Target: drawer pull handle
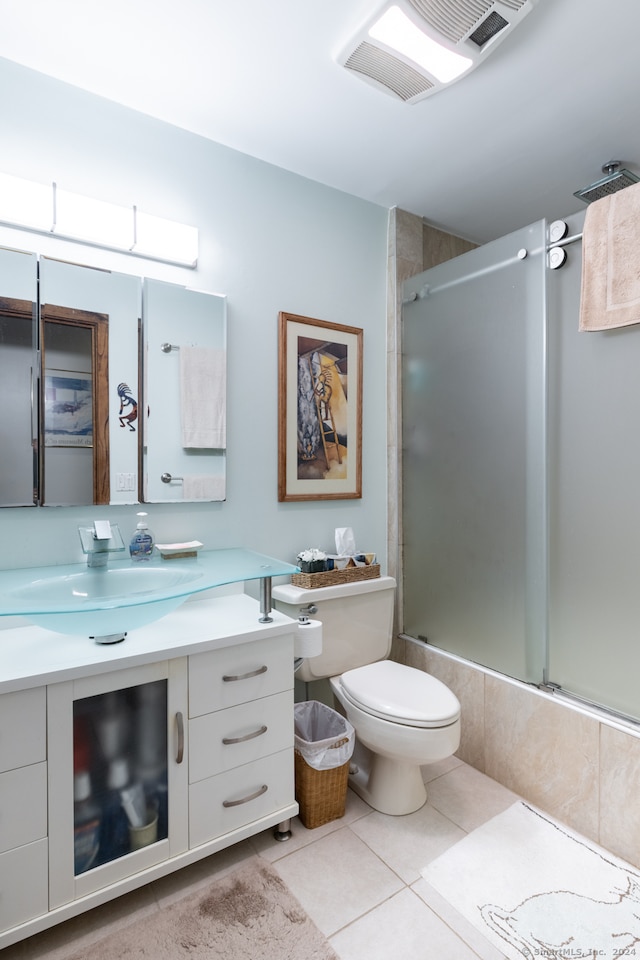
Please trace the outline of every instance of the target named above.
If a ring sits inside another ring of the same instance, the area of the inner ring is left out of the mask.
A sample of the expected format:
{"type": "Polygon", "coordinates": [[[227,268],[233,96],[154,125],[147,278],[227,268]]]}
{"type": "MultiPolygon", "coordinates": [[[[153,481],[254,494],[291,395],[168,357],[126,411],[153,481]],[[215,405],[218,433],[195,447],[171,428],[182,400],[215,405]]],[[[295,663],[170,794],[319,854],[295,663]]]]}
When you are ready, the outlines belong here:
{"type": "Polygon", "coordinates": [[[225,800],[222,805],[226,808],[243,804],[253,800],[264,794],[268,790],[268,786],[265,784],[260,787],[256,792],[248,796],[238,800],[225,800]]]}
{"type": "Polygon", "coordinates": [[[251,678],[267,672],[268,668],[266,664],[250,672],[239,675],[223,675],[222,679],[225,682],[230,682],[239,681],[251,678]]]}
{"type": "Polygon", "coordinates": [[[182,712],[177,712],[176,715],[177,735],[178,741],[177,745],[176,764],[182,764],[184,756],[184,721],[182,712]]]}
{"type": "Polygon", "coordinates": [[[225,745],[232,745],[247,741],[262,735],[267,732],[268,727],[265,725],[250,733],[243,736],[231,738],[229,737],[222,738],[222,743],[225,745]]]}

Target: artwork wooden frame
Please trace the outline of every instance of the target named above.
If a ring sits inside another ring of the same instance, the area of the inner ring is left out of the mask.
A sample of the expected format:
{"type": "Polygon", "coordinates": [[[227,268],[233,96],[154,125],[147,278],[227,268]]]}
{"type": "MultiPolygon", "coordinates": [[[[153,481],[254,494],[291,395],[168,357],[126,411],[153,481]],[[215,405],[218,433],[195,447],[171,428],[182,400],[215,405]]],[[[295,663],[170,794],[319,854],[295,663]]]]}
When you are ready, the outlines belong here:
{"type": "Polygon", "coordinates": [[[362,399],[363,329],[288,313],[279,312],[278,412],[278,501],[301,501],[362,498],[362,399]]]}
{"type": "Polygon", "coordinates": [[[44,446],[75,447],[93,447],[93,402],[92,377],[90,372],[75,372],[51,369],[46,371],[44,379],[44,446]]]}

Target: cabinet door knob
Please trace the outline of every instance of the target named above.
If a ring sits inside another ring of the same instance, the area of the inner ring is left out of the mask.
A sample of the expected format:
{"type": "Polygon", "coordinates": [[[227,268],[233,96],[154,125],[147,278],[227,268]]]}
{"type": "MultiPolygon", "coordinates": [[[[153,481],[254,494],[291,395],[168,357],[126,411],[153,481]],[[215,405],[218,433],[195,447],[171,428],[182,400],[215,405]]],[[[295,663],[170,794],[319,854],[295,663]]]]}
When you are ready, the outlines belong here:
{"type": "Polygon", "coordinates": [[[176,714],[177,738],[178,738],[176,760],[176,764],[182,764],[184,756],[184,721],[182,712],[178,711],[176,714]]]}
{"type": "Polygon", "coordinates": [[[238,800],[225,800],[222,805],[227,808],[243,804],[255,799],[264,794],[268,789],[268,785],[262,785],[257,791],[250,795],[238,800]]]}
{"type": "Polygon", "coordinates": [[[247,673],[239,675],[223,675],[222,680],[225,682],[230,682],[239,681],[251,678],[267,672],[268,668],[266,664],[260,667],[247,673]]]}
{"type": "Polygon", "coordinates": [[[236,744],[250,740],[266,733],[268,728],[265,724],[258,729],[243,736],[231,738],[229,737],[225,737],[221,740],[224,745],[231,745],[236,744]]]}

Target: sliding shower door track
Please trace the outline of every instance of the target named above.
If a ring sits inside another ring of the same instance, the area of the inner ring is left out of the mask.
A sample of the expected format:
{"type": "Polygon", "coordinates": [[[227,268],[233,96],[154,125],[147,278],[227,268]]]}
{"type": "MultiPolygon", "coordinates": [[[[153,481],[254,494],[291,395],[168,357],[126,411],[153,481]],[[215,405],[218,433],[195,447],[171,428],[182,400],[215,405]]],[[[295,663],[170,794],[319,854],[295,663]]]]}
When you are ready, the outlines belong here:
{"type": "Polygon", "coordinates": [[[596,714],[600,714],[634,728],[636,731],[640,730],[640,719],[633,717],[589,699],[568,691],[557,684],[550,681],[537,684],[538,689],[566,701],[571,704],[581,706],[596,714]]]}

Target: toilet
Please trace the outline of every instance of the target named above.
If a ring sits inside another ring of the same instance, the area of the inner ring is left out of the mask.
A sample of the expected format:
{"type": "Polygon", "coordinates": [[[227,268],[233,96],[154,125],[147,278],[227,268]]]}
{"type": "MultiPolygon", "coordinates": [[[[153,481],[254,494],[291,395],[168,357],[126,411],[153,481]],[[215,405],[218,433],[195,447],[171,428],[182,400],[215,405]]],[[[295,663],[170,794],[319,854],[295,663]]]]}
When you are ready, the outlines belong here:
{"type": "Polygon", "coordinates": [[[356,743],[349,780],[351,788],[373,808],[385,814],[404,815],[419,809],[426,801],[426,792],[420,767],[454,755],[460,743],[460,704],[454,694],[438,679],[414,668],[388,660],[392,638],[395,580],[389,576],[312,589],[299,588],[293,584],[273,587],[275,607],[296,620],[303,611],[323,624],[321,655],[302,660],[296,676],[306,682],[328,678],[337,706],[356,730],[356,743]]]}

